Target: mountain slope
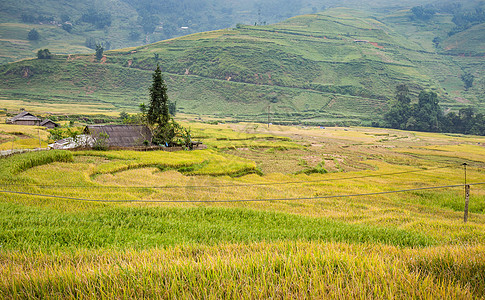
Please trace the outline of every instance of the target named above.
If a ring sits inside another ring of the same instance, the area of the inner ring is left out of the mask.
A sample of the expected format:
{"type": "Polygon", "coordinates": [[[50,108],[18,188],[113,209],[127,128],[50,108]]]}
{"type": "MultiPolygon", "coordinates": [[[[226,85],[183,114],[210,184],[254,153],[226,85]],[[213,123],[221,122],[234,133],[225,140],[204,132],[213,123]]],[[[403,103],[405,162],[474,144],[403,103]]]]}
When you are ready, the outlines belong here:
{"type": "Polygon", "coordinates": [[[467,91],[454,82],[456,69],[474,68],[475,72],[483,66],[483,58],[472,58],[465,62],[460,58],[424,50],[420,44],[406,38],[391,27],[379,21],[372,14],[341,8],[329,10],[323,13],[295,17],[281,23],[267,26],[239,26],[235,29],[201,33],[130,49],[109,51],[101,62],[95,61],[92,56],[61,56],[51,60],[31,60],[8,65],[1,69],[1,96],[5,99],[20,99],[84,105],[101,103],[104,109],[134,109],[138,103],[146,101],[151,72],[158,62],[162,67],[169,87],[169,95],[181,112],[212,115],[242,119],[263,120],[267,118],[268,105],[274,121],[291,121],[295,122],[367,124],[379,120],[392,98],[396,84],[407,83],[416,95],[422,87],[434,89],[440,94],[444,107],[454,109],[466,103],[482,108],[483,100],[474,93],[481,90],[480,83],[467,91]]]}
{"type": "MultiPolygon", "coordinates": [[[[421,5],[424,0],[375,0],[371,1],[353,0],[248,0],[244,1],[228,0],[165,0],[161,1],[145,0],[81,0],[77,1],[65,0],[0,0],[0,64],[34,56],[39,49],[49,48],[58,53],[93,53],[96,43],[101,44],[107,49],[113,49],[143,45],[166,39],[199,32],[233,27],[237,24],[261,25],[279,22],[293,16],[311,13],[342,6],[375,11],[390,11],[398,9],[408,9],[416,5],[421,5]],[[34,28],[41,34],[39,41],[32,41],[27,38],[27,33],[34,28]]],[[[460,3],[473,3],[479,0],[464,0],[460,3]]],[[[436,1],[440,6],[447,1],[436,1]]]]}

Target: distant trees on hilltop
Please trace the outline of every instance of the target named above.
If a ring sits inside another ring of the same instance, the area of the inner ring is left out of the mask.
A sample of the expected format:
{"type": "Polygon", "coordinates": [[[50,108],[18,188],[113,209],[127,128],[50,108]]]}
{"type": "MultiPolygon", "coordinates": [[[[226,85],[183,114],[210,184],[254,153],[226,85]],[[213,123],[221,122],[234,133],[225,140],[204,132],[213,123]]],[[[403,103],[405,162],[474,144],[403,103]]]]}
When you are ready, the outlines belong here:
{"type": "Polygon", "coordinates": [[[447,34],[450,36],[463,31],[475,25],[480,24],[485,22],[485,2],[482,1],[475,4],[475,7],[465,7],[460,3],[444,3],[430,4],[423,6],[416,6],[411,9],[411,19],[426,21],[430,20],[435,14],[439,12],[453,15],[452,21],[456,26],[447,34]]]}
{"type": "Polygon", "coordinates": [[[103,28],[111,26],[112,21],[112,17],[111,14],[105,11],[102,11],[91,8],[85,13],[81,16],[80,21],[88,23],[95,25],[98,29],[103,29],[103,28]]]}
{"type": "Polygon", "coordinates": [[[434,8],[430,7],[416,6],[411,9],[412,14],[413,12],[413,17],[420,20],[429,20],[436,12],[434,8]]]}

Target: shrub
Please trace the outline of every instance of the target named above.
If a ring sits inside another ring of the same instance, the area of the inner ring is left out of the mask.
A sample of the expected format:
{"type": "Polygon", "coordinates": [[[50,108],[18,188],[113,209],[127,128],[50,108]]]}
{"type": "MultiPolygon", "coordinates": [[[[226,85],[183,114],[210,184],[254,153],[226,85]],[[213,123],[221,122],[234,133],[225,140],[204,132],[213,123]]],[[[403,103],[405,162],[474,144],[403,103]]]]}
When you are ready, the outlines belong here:
{"type": "Polygon", "coordinates": [[[28,34],[28,39],[32,41],[36,41],[40,39],[40,35],[36,29],[35,28],[31,30],[30,30],[28,34]]]}

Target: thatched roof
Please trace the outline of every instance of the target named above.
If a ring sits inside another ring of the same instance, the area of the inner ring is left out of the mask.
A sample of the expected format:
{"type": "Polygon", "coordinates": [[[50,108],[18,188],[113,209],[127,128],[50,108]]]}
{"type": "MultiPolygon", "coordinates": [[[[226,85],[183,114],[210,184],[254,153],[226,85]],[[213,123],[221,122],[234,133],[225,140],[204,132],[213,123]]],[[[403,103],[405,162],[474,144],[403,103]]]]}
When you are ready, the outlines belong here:
{"type": "Polygon", "coordinates": [[[110,147],[124,147],[143,146],[145,141],[151,142],[152,137],[150,131],[148,127],[144,125],[90,125],[85,127],[84,133],[90,135],[96,139],[102,137],[102,133],[107,134],[106,144],[110,147]]]}
{"type": "Polygon", "coordinates": [[[7,120],[7,122],[12,123],[16,121],[36,121],[40,122],[41,120],[32,114],[28,112],[25,111],[7,120]]]}
{"type": "Polygon", "coordinates": [[[40,126],[45,126],[49,123],[53,124],[55,127],[59,127],[60,125],[56,123],[49,119],[44,119],[40,124],[40,126]]]}

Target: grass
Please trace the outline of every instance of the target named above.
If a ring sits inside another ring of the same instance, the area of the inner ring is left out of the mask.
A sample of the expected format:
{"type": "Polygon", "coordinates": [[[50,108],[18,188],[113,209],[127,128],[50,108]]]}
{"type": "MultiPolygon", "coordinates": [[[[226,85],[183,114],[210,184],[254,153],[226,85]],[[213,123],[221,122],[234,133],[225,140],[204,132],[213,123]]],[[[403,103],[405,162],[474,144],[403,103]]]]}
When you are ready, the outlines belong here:
{"type": "Polygon", "coordinates": [[[2,264],[8,261],[14,262],[10,267],[1,269],[0,293],[5,297],[11,296],[48,298],[55,297],[71,298],[98,297],[123,298],[282,298],[290,296],[294,298],[321,298],[350,299],[364,296],[374,298],[470,298],[483,296],[483,247],[474,247],[466,249],[459,247],[438,247],[425,250],[411,250],[379,245],[306,242],[297,241],[293,243],[280,242],[272,243],[255,243],[248,245],[190,246],[142,251],[89,251],[81,250],[58,255],[53,254],[19,253],[1,254],[2,264]]]}
{"type": "Polygon", "coordinates": [[[435,241],[421,234],[407,232],[403,230],[362,225],[353,225],[321,218],[312,218],[272,212],[259,212],[243,209],[199,208],[180,209],[174,208],[104,208],[68,214],[52,210],[5,203],[1,209],[1,223],[0,244],[6,251],[18,249],[46,252],[82,249],[122,249],[126,248],[145,249],[178,245],[211,245],[221,243],[245,243],[262,241],[295,240],[344,241],[350,243],[379,243],[407,247],[429,246],[435,241]]]}
{"type": "Polygon", "coordinates": [[[215,143],[207,150],[173,152],[97,151],[52,151],[23,154],[0,159],[0,184],[3,190],[0,205],[0,297],[5,298],[86,298],[93,297],[124,298],[237,298],[284,297],[290,295],[300,298],[355,298],[364,295],[377,298],[479,298],[484,296],[485,192],[482,186],[472,186],[468,224],[463,223],[463,192],[461,188],[428,190],[356,197],[323,198],[327,196],[371,193],[463,183],[463,170],[458,161],[468,160],[468,182],[484,182],[482,146],[476,146],[482,137],[418,133],[374,128],[312,128],[236,123],[215,125],[187,122],[197,138],[215,143]],[[271,142],[272,148],[239,148],[239,142],[271,142]],[[208,202],[247,199],[303,198],[322,198],[253,202],[208,202]],[[327,173],[297,174],[298,170],[326,168],[327,173]],[[413,152],[414,150],[438,152],[447,160],[413,152]],[[41,195],[48,195],[97,200],[101,202],[56,198],[41,195]],[[122,200],[169,201],[174,202],[109,202],[122,200]],[[40,195],[12,194],[4,191],[31,193],[40,195]],[[215,149],[218,141],[230,145],[215,149]]]}
{"type": "Polygon", "coordinates": [[[4,124],[0,124],[0,150],[24,149],[47,148],[47,138],[49,134],[45,127],[29,126],[16,125],[4,124]]]}
{"type": "Polygon", "coordinates": [[[72,161],[72,157],[71,153],[66,151],[52,150],[53,151],[34,152],[18,155],[0,160],[1,170],[0,175],[3,181],[11,180],[15,180],[15,176],[22,172],[34,167],[37,166],[48,164],[55,162],[67,162],[72,161]]]}
{"type": "Polygon", "coordinates": [[[102,174],[111,174],[132,169],[151,167],[157,167],[162,170],[177,169],[187,175],[209,175],[213,176],[230,175],[242,175],[256,171],[256,165],[250,161],[235,157],[226,155],[222,155],[210,150],[196,150],[192,152],[179,152],[173,153],[161,151],[151,152],[125,151],[112,151],[108,152],[84,151],[77,152],[76,155],[97,156],[113,160],[113,162],[100,165],[91,172],[90,176],[96,176],[102,174]]]}

